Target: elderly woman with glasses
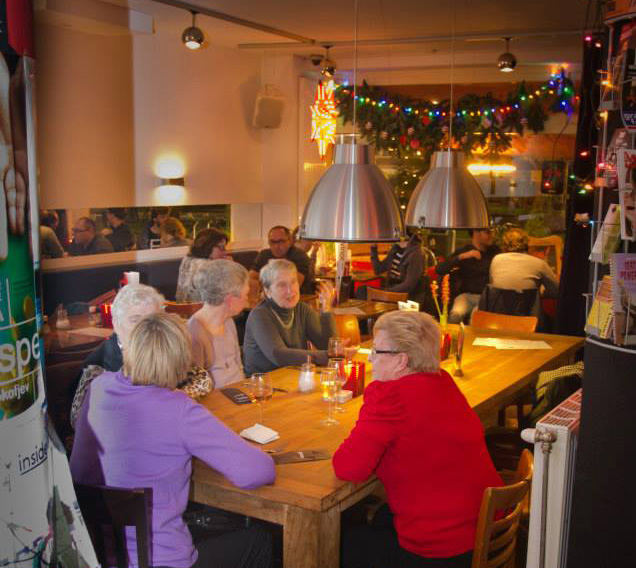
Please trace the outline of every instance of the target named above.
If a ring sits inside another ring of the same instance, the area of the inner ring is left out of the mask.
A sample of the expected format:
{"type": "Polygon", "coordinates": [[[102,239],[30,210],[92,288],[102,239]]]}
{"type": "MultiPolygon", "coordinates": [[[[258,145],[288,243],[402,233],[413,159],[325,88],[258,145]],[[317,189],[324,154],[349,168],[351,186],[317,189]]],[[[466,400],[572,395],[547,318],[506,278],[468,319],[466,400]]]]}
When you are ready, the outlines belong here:
{"type": "Polygon", "coordinates": [[[382,315],[374,325],[374,346],[371,357],[374,381],[366,388],[359,418],[350,434],[333,456],[333,467],[338,478],[361,483],[376,474],[386,489],[388,506],[378,512],[372,525],[353,528],[343,536],[343,567],[470,567],[480,505],[485,487],[502,485],[486,449],[481,423],[450,375],[439,367],[440,329],[431,316],[420,312],[395,311],[382,315]]]}
{"type": "MultiPolygon", "coordinates": [[[[134,327],[124,354],[123,371],[105,373],[93,381],[77,421],[77,430],[70,463],[73,479],[78,483],[126,488],[146,487],[152,489],[151,540],[151,565],[176,568],[205,568],[213,566],[233,566],[263,568],[271,565],[271,544],[268,534],[257,526],[211,537],[194,544],[182,516],[186,508],[192,470],[192,458],[197,457],[241,488],[250,489],[274,482],[275,470],[271,457],[248,443],[221,422],[207,409],[175,388],[191,366],[191,341],[185,325],[176,315],[160,313],[147,316],[134,327]]],[[[129,558],[137,558],[135,531],[126,533],[129,558]]]]}
{"type": "Polygon", "coordinates": [[[210,260],[198,270],[193,279],[193,287],[204,304],[188,321],[188,326],[193,342],[193,363],[207,369],[213,380],[216,388],[220,388],[230,383],[244,379],[243,369],[236,327],[232,317],[238,314],[246,307],[249,289],[248,272],[242,265],[227,259],[210,260]]]}
{"type": "Polygon", "coordinates": [[[308,305],[300,301],[300,294],[296,267],[293,262],[283,259],[272,259],[260,270],[259,277],[264,290],[265,298],[263,302],[251,311],[247,321],[245,338],[243,347],[246,373],[267,372],[283,366],[301,364],[310,356],[313,361],[322,365],[328,363],[327,348],[329,337],[337,335],[334,318],[331,312],[331,302],[333,295],[333,289],[330,285],[322,284],[320,290],[322,313],[318,314],[308,305]],[[309,340],[318,350],[308,349],[309,340]]]}

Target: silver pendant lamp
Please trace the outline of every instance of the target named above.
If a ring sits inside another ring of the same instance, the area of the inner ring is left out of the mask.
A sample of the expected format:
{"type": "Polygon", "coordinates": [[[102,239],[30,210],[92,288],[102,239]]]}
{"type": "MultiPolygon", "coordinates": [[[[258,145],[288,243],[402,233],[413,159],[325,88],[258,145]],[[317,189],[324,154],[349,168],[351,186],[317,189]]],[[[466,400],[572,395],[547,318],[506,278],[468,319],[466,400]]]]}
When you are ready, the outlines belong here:
{"type": "Polygon", "coordinates": [[[451,149],[452,141],[454,74],[455,17],[453,13],[453,26],[451,48],[450,102],[448,150],[434,152],[431,161],[431,168],[418,183],[409,201],[404,222],[408,226],[423,228],[456,229],[463,228],[484,228],[489,226],[490,222],[486,200],[478,183],[465,167],[465,154],[461,151],[451,149]]]}
{"type": "MultiPolygon", "coordinates": [[[[403,225],[398,204],[391,186],[378,167],[374,164],[373,155],[368,145],[359,143],[356,134],[342,135],[334,148],[334,161],[315,186],[306,204],[300,223],[299,236],[307,240],[347,242],[379,242],[398,241],[403,233],[403,225]]],[[[354,28],[353,124],[355,130],[356,122],[357,43],[358,11],[358,0],[354,0],[355,21],[354,28]]]]}

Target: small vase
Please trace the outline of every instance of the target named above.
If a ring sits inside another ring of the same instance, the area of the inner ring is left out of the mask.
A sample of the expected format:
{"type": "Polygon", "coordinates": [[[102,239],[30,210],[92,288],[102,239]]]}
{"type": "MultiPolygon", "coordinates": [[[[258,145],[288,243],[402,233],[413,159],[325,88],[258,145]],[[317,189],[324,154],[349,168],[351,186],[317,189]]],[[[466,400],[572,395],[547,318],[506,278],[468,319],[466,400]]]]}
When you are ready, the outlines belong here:
{"type": "Polygon", "coordinates": [[[447,327],[448,323],[448,314],[443,312],[440,316],[440,328],[442,332],[446,332],[447,327]]]}

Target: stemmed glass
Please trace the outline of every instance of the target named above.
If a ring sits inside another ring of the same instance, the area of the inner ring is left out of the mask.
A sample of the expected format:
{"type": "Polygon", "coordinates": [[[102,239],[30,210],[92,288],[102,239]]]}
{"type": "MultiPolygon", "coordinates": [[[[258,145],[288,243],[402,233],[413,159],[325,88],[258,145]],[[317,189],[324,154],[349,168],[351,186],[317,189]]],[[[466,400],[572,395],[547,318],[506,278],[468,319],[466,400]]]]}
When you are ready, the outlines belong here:
{"type": "Polygon", "coordinates": [[[336,374],[333,368],[326,368],[321,371],[320,376],[320,382],[322,390],[322,398],[328,402],[328,413],[325,419],[321,420],[321,424],[328,426],[336,425],[340,422],[333,417],[334,407],[334,403],[337,393],[338,386],[335,379],[336,374]]]}
{"type": "Polygon", "coordinates": [[[345,409],[338,404],[338,396],[342,387],[346,381],[345,364],[345,343],[343,339],[339,337],[330,337],[328,344],[328,355],[329,359],[328,363],[328,367],[335,370],[336,394],[334,411],[339,412],[345,412],[345,409]]]}
{"type": "Polygon", "coordinates": [[[272,398],[273,391],[270,377],[264,373],[254,373],[247,381],[248,392],[252,401],[257,403],[259,411],[259,424],[262,424],[263,420],[263,412],[262,403],[272,398]]]}

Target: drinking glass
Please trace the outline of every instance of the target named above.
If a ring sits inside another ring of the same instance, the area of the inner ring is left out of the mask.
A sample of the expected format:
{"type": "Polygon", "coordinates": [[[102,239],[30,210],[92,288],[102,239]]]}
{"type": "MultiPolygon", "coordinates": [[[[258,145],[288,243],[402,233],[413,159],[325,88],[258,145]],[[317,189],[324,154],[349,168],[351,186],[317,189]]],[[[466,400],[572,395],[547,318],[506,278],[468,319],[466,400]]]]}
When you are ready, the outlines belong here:
{"type": "Polygon", "coordinates": [[[330,359],[344,359],[345,355],[345,351],[344,340],[339,337],[330,337],[328,341],[328,355],[330,359]]]}
{"type": "Polygon", "coordinates": [[[347,379],[345,359],[343,358],[329,358],[327,368],[334,370],[334,380],[336,384],[336,392],[334,408],[334,412],[345,412],[345,410],[339,403],[339,395],[343,385],[346,383],[347,379]]]}
{"type": "Polygon", "coordinates": [[[248,393],[252,401],[257,403],[259,411],[259,424],[262,424],[263,420],[263,412],[262,403],[272,398],[272,394],[273,392],[270,377],[264,373],[253,373],[247,382],[248,393]]]}
{"type": "Polygon", "coordinates": [[[337,385],[335,379],[335,370],[328,368],[321,371],[320,376],[320,382],[322,390],[322,398],[328,402],[328,413],[325,419],[321,420],[321,424],[328,426],[336,425],[340,422],[333,417],[333,408],[335,399],[337,392],[337,385]]]}

